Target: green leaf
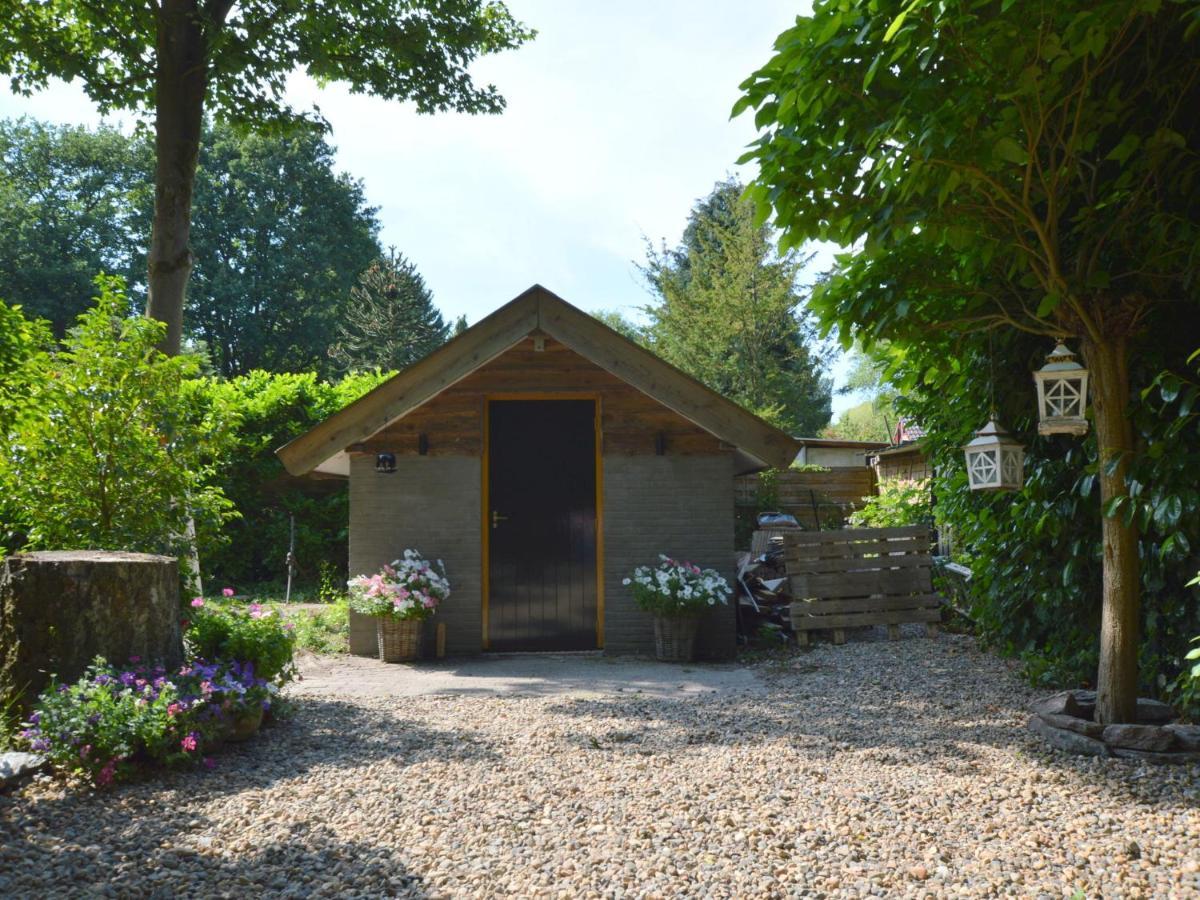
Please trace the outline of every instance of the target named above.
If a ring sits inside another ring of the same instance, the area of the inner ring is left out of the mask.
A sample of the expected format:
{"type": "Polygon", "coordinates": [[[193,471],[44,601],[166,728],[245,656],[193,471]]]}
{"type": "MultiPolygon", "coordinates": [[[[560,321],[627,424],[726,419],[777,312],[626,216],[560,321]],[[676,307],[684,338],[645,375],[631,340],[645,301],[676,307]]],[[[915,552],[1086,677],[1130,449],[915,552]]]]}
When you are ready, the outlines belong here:
{"type": "Polygon", "coordinates": [[[1028,163],[1029,157],[1026,148],[1010,137],[1003,137],[996,142],[993,148],[994,155],[998,158],[1015,164],[1024,165],[1028,163]]]}
{"type": "Polygon", "coordinates": [[[1136,134],[1130,133],[1125,135],[1118,145],[1107,155],[1106,159],[1113,160],[1123,163],[1133,154],[1140,145],[1140,139],[1136,134]]]}

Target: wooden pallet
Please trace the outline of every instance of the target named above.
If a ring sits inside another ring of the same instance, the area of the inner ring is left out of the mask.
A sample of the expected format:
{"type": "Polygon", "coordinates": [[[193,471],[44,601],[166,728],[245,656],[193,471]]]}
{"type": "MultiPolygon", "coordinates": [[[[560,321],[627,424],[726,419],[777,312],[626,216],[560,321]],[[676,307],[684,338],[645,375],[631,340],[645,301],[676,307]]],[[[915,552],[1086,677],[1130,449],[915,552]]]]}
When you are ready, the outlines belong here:
{"type": "Polygon", "coordinates": [[[940,598],[932,589],[929,527],[925,525],[894,528],[848,529],[820,532],[792,532],[784,535],[786,568],[794,601],[791,606],[791,624],[801,645],[807,645],[810,631],[832,629],[835,644],[845,643],[845,628],[886,624],[890,639],[898,638],[900,623],[925,623],[927,634],[935,635],[940,617],[940,598]]]}

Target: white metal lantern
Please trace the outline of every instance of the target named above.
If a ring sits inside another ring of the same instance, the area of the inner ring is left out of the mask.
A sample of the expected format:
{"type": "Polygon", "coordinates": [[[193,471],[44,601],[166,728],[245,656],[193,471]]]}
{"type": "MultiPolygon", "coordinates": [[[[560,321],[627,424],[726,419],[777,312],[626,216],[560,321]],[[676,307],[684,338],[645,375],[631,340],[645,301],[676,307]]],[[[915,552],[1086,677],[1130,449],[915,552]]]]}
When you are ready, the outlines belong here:
{"type": "Polygon", "coordinates": [[[1023,484],[1023,446],[995,422],[993,417],[977,434],[964,448],[970,490],[1019,490],[1023,484]]]}
{"type": "Polygon", "coordinates": [[[1089,428],[1085,417],[1088,376],[1088,371],[1075,361],[1075,355],[1061,341],[1049,355],[1045,366],[1034,373],[1038,394],[1039,418],[1039,433],[1043,435],[1058,434],[1084,435],[1089,428]]]}

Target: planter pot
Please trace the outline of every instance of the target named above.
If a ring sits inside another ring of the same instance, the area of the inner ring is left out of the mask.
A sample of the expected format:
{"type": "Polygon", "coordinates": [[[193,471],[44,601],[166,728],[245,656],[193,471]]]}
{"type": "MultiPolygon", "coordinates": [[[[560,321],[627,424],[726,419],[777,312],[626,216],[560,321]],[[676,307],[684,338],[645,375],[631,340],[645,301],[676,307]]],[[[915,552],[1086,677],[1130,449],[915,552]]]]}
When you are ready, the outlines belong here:
{"type": "Polygon", "coordinates": [[[379,659],[387,664],[418,659],[420,655],[422,622],[415,619],[400,620],[390,617],[377,617],[377,639],[379,659]]]}
{"type": "Polygon", "coordinates": [[[247,740],[255,734],[261,726],[263,719],[264,711],[260,704],[253,708],[245,711],[231,720],[222,736],[225,741],[237,743],[247,740]]]}
{"type": "Polygon", "coordinates": [[[699,617],[691,615],[655,615],[654,626],[656,658],[661,661],[676,662],[689,662],[695,659],[696,638],[699,626],[699,617]]]}

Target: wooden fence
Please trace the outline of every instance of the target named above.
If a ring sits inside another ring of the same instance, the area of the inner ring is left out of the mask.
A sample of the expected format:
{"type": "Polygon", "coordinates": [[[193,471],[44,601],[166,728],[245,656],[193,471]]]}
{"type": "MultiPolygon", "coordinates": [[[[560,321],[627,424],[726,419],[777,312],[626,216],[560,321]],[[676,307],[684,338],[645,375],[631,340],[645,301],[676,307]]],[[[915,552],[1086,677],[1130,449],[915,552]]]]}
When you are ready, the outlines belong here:
{"type": "Polygon", "coordinates": [[[935,634],[940,615],[940,598],[932,589],[929,529],[925,525],[894,528],[847,529],[838,531],[808,532],[792,530],[784,535],[784,557],[792,595],[791,624],[801,645],[807,644],[808,632],[821,629],[832,629],[835,643],[844,643],[846,627],[887,625],[890,638],[898,637],[900,623],[926,623],[927,633],[935,634]]]}
{"type": "Polygon", "coordinates": [[[877,486],[873,470],[868,466],[832,467],[826,471],[785,471],[772,473],[773,487],[769,482],[764,486],[760,475],[739,476],[735,480],[735,504],[744,508],[761,508],[763,503],[773,509],[794,515],[806,529],[840,528],[848,514],[863,505],[863,498],[877,494],[877,486]]]}

